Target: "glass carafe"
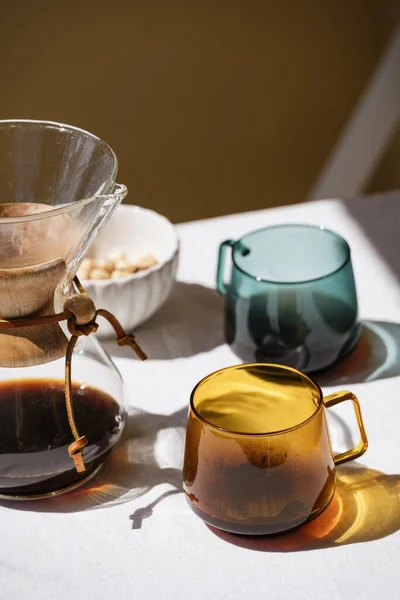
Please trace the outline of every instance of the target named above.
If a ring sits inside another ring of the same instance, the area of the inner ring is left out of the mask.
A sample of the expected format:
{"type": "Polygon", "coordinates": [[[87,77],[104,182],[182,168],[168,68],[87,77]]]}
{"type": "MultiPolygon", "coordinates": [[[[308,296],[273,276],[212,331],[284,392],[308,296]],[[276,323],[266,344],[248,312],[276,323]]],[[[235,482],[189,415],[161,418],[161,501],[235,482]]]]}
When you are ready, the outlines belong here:
{"type": "MultiPolygon", "coordinates": [[[[65,302],[75,291],[73,280],[82,258],[127,192],[126,187],[115,183],[117,168],[116,156],[108,145],[98,138],[80,129],[52,122],[9,120],[0,122],[0,318],[6,320],[41,318],[63,311],[65,302]]],[[[76,426],[87,441],[82,453],[85,469],[79,473],[67,449],[74,440],[68,418],[64,390],[66,351],[70,334],[64,321],[0,330],[0,496],[21,499],[52,495],[74,488],[95,473],[112,447],[120,437],[125,422],[126,412],[123,384],[117,369],[92,335],[79,337],[73,352],[71,397],[76,426]]]]}

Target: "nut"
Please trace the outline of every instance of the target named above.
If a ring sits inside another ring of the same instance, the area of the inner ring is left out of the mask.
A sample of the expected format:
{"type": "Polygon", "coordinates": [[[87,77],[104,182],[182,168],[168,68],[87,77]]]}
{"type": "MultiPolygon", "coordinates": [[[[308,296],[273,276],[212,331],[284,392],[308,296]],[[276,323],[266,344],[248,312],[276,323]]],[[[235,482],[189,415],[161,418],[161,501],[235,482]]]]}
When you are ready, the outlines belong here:
{"type": "Polygon", "coordinates": [[[86,271],[90,271],[93,267],[93,260],[89,258],[84,258],[81,263],[80,268],[86,271]]]}
{"type": "Polygon", "coordinates": [[[115,269],[115,264],[113,260],[109,259],[105,258],[107,259],[100,259],[95,261],[95,267],[102,269],[110,273],[115,269]]]}
{"type": "Polygon", "coordinates": [[[144,256],[133,262],[127,259],[126,254],[120,251],[116,251],[108,257],[97,259],[92,259],[86,258],[82,261],[77,274],[80,279],[85,280],[95,280],[118,279],[128,276],[137,271],[141,271],[149,268],[158,263],[152,254],[144,256]]]}
{"type": "Polygon", "coordinates": [[[118,279],[124,277],[125,277],[131,274],[129,271],[123,270],[119,270],[117,269],[112,272],[111,277],[113,279],[118,279]]]}
{"type": "Polygon", "coordinates": [[[126,260],[126,253],[119,250],[115,250],[110,254],[109,258],[115,262],[116,262],[119,260],[126,260]]]}
{"type": "Polygon", "coordinates": [[[104,279],[109,279],[109,274],[106,270],[98,268],[94,268],[90,273],[90,278],[91,280],[95,279],[106,280],[104,279]]]}
{"type": "Polygon", "coordinates": [[[119,271],[126,271],[129,273],[131,273],[137,270],[135,265],[134,265],[127,260],[125,259],[121,259],[115,262],[115,269],[119,271]]]}
{"type": "Polygon", "coordinates": [[[157,262],[154,257],[155,256],[149,255],[148,255],[141,258],[136,262],[136,266],[138,270],[144,270],[149,268],[157,264],[157,262]]]}

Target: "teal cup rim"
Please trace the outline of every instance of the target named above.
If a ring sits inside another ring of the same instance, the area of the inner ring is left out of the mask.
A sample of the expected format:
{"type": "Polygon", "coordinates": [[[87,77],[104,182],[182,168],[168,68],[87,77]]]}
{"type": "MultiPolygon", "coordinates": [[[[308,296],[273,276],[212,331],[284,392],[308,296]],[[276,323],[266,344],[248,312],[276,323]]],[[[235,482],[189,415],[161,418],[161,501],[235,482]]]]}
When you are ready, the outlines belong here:
{"type": "Polygon", "coordinates": [[[232,244],[232,260],[236,268],[245,275],[255,281],[278,285],[292,285],[305,284],[325,279],[335,274],[345,267],[350,262],[351,256],[351,250],[349,244],[341,235],[330,229],[322,225],[316,225],[297,223],[285,223],[283,224],[271,225],[249,232],[232,244]],[[259,276],[255,276],[249,273],[240,267],[235,259],[235,251],[243,252],[246,248],[245,240],[252,235],[265,231],[282,228],[287,228],[289,227],[300,228],[323,231],[340,241],[344,247],[346,252],[346,256],[338,267],[320,276],[307,279],[301,279],[289,281],[285,281],[266,279],[259,276]]]}

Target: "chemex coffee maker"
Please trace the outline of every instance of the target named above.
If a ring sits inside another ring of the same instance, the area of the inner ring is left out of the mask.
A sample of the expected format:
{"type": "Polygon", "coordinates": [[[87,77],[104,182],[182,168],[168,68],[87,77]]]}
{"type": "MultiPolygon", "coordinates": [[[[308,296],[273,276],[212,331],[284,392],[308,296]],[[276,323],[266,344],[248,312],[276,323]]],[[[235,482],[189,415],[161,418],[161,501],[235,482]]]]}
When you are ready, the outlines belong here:
{"type": "Polygon", "coordinates": [[[127,193],[126,187],[115,183],[117,160],[112,150],[105,142],[80,129],[51,122],[8,120],[0,123],[0,498],[29,499],[58,494],[75,488],[97,472],[111,448],[120,437],[126,417],[123,383],[117,370],[92,333],[101,325],[100,318],[106,318],[115,329],[118,345],[131,345],[141,359],[145,356],[131,335],[127,335],[113,315],[94,306],[75,275],[82,258],[127,193]]]}

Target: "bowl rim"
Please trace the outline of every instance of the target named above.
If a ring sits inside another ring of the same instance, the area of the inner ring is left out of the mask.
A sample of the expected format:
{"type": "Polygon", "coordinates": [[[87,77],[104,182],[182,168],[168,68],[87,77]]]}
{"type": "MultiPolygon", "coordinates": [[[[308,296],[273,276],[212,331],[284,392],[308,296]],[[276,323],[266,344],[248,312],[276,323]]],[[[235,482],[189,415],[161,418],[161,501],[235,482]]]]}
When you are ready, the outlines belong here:
{"type": "Polygon", "coordinates": [[[124,283],[145,278],[152,273],[161,270],[165,264],[172,262],[179,252],[180,248],[180,241],[176,226],[165,216],[152,209],[134,205],[122,204],[117,207],[115,212],[125,212],[146,213],[164,222],[171,230],[174,236],[175,245],[171,253],[165,258],[153,266],[138,272],[116,279],[80,279],[84,286],[93,285],[104,287],[120,283],[124,283]]]}

